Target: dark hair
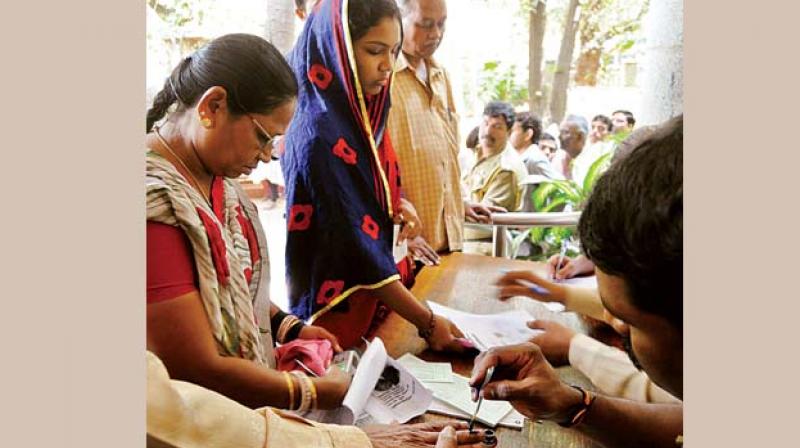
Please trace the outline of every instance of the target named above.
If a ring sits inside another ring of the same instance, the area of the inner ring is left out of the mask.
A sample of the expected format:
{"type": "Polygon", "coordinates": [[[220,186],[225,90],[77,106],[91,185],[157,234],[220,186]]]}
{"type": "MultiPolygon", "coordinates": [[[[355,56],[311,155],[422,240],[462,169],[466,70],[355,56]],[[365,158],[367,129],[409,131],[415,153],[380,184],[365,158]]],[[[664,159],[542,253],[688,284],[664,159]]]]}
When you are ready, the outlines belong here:
{"type": "Polygon", "coordinates": [[[580,218],[579,231],[584,252],[603,272],[620,277],[624,280],[633,305],[642,310],[663,317],[678,328],[683,328],[683,282],[682,171],[683,119],[682,115],[668,121],[638,144],[634,149],[599,178],[580,218]]]}
{"type": "Polygon", "coordinates": [[[294,1],[296,8],[297,9],[301,10],[305,10],[307,0],[294,0],[294,1]]]}
{"type": "Polygon", "coordinates": [[[606,124],[608,130],[611,130],[612,126],[612,120],[607,116],[600,114],[592,118],[591,122],[600,121],[606,124]]]}
{"type": "Polygon", "coordinates": [[[515,119],[515,113],[512,107],[509,103],[500,101],[490,101],[485,107],[483,111],[483,116],[496,117],[503,117],[507,125],[507,129],[511,128],[515,119]]]}
{"type": "Polygon", "coordinates": [[[402,31],[401,14],[395,0],[350,0],[348,8],[348,24],[352,41],[355,42],[365,35],[369,29],[376,25],[385,17],[396,18],[402,31]]]}
{"type": "Polygon", "coordinates": [[[546,132],[545,132],[540,136],[539,141],[544,140],[549,140],[558,143],[558,139],[550,134],[546,132]]]}
{"type": "Polygon", "coordinates": [[[471,149],[477,148],[479,141],[479,127],[477,126],[471,130],[466,139],[466,146],[471,149]]]}
{"type": "Polygon", "coordinates": [[[542,129],[542,124],[540,118],[536,115],[529,112],[521,112],[515,116],[515,121],[519,123],[522,129],[527,132],[529,130],[534,131],[530,142],[536,144],[541,137],[542,129]]]}
{"type": "Polygon", "coordinates": [[[176,112],[180,112],[195,104],[208,89],[215,86],[223,87],[227,93],[227,104],[232,113],[239,114],[248,112],[266,114],[298,95],[298,86],[295,76],[285,59],[273,45],[258,36],[246,34],[228,34],[215,39],[186,58],[175,68],[167,79],[161,91],[155,96],[152,107],[147,111],[146,126],[147,133],[151,130],[154,124],[165,116],[170,106],[177,102],[176,112]]]}
{"type": "Polygon", "coordinates": [[[613,164],[625,157],[629,154],[642,143],[642,141],[651,136],[651,135],[660,128],[654,125],[642,126],[634,130],[623,140],[619,144],[615,150],[611,159],[611,164],[613,164]]]}
{"type": "Polygon", "coordinates": [[[619,113],[625,115],[628,125],[633,126],[634,126],[636,121],[632,112],[625,110],[617,110],[612,113],[612,115],[619,113]]]}

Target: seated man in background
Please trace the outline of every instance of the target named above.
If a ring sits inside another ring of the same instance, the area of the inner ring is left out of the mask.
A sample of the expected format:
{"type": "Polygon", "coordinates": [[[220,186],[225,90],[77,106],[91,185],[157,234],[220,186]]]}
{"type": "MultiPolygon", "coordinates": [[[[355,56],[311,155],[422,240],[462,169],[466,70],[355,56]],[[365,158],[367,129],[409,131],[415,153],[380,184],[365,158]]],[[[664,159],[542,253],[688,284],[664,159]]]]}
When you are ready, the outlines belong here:
{"type": "Polygon", "coordinates": [[[556,138],[548,133],[544,132],[541,137],[538,143],[538,147],[546,157],[549,162],[551,162],[551,168],[552,166],[552,162],[555,155],[558,150],[558,142],[556,138]]]}
{"type": "Polygon", "coordinates": [[[521,158],[527,170],[528,174],[535,175],[540,175],[550,179],[559,179],[563,178],[552,167],[547,157],[537,144],[542,134],[542,128],[541,121],[537,116],[527,112],[521,112],[516,115],[510,136],[510,142],[521,158]]]}
{"type": "Polygon", "coordinates": [[[483,204],[502,207],[512,212],[519,208],[521,200],[521,182],[527,175],[527,168],[509,143],[510,132],[514,123],[515,113],[510,104],[498,101],[492,101],[484,108],[482,121],[479,127],[479,144],[476,150],[476,161],[469,171],[463,174],[463,179],[468,191],[465,192],[469,200],[483,204]]]}
{"type": "MultiPolygon", "coordinates": [[[[591,122],[591,130],[585,146],[579,155],[574,161],[572,171],[573,180],[582,186],[592,166],[598,159],[609,153],[613,152],[616,146],[614,141],[607,139],[611,125],[611,119],[604,115],[596,115],[591,122]]],[[[606,168],[609,165],[605,164],[606,168]]]]}
{"type": "MultiPolygon", "coordinates": [[[[654,382],[679,399],[683,396],[683,316],[682,145],[682,116],[670,120],[635,147],[631,153],[612,166],[598,182],[580,219],[579,228],[585,253],[596,265],[598,288],[604,308],[630,332],[631,348],[645,371],[654,382]]],[[[482,383],[489,367],[496,366],[493,378],[479,393],[490,400],[507,400],[519,411],[530,418],[549,420],[579,431],[607,446],[673,447],[682,444],[683,404],[643,403],[597,394],[563,383],[537,344],[528,343],[491,349],[477,357],[470,383],[473,387],[482,383]]],[[[500,280],[501,285],[516,281],[513,271],[500,280]]]]}
{"type": "Polygon", "coordinates": [[[605,140],[612,128],[612,122],[610,118],[604,115],[600,114],[594,117],[591,122],[591,129],[588,142],[589,145],[594,145],[605,140]]]}
{"type": "Polygon", "coordinates": [[[579,156],[583,149],[589,133],[589,126],[587,121],[584,117],[576,115],[568,115],[561,123],[559,131],[560,149],[556,154],[552,162],[554,167],[564,178],[573,180],[573,161],[579,156]]]}
{"type": "Polygon", "coordinates": [[[627,133],[632,132],[636,121],[632,112],[625,110],[617,110],[612,113],[611,121],[612,119],[612,126],[611,130],[614,134],[627,133]]]}

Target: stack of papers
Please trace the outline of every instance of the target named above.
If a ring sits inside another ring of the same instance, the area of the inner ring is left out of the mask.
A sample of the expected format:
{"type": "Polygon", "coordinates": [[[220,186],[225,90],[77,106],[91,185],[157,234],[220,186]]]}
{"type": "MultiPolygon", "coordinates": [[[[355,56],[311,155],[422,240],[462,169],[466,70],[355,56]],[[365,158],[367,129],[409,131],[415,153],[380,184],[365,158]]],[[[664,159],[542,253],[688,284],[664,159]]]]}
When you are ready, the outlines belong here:
{"type": "Polygon", "coordinates": [[[403,423],[425,412],[430,406],[433,394],[420,381],[397,361],[387,355],[382,339],[376,337],[368,346],[359,362],[347,393],[340,408],[332,410],[317,410],[306,417],[324,423],[362,426],[373,424],[403,423]]]}
{"type": "MultiPolygon", "coordinates": [[[[404,367],[431,391],[434,397],[428,410],[434,412],[461,418],[470,419],[478,403],[471,401],[471,390],[466,377],[452,373],[452,369],[449,363],[435,363],[422,360],[411,354],[404,354],[397,362],[404,367]]],[[[524,417],[512,408],[508,402],[484,400],[475,419],[493,428],[499,425],[513,428],[522,429],[524,417]]]]}

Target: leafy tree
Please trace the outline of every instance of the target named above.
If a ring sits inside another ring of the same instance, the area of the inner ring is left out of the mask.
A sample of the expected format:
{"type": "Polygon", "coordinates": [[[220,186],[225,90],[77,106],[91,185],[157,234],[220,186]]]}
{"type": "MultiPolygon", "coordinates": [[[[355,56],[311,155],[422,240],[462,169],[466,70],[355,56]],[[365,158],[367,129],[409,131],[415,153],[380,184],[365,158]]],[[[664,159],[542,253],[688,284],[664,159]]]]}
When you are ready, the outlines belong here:
{"type": "Polygon", "coordinates": [[[522,104],[528,100],[528,88],[516,81],[516,65],[503,66],[500,61],[490,61],[485,63],[481,71],[480,76],[479,97],[483,103],[494,100],[506,101],[515,106],[522,104]]]}
{"type": "Polygon", "coordinates": [[[162,20],[173,27],[178,28],[185,27],[195,21],[198,26],[202,24],[204,16],[204,2],[181,0],[147,0],[147,5],[155,11],[162,20]]]}
{"type": "Polygon", "coordinates": [[[578,30],[580,45],[580,52],[576,64],[575,81],[576,85],[592,86],[596,85],[605,68],[609,66],[614,55],[623,53],[631,49],[635,42],[635,34],[640,28],[641,19],[648,9],[649,0],[586,0],[582,5],[578,25],[578,30]]]}

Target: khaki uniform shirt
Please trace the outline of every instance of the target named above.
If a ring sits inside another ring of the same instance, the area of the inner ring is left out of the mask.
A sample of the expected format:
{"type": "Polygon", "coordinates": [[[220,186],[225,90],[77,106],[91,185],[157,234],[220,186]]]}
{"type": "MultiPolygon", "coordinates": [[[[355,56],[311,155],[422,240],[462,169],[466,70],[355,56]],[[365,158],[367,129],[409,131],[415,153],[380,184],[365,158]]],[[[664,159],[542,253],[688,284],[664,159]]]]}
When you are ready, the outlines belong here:
{"type": "Polygon", "coordinates": [[[464,182],[469,199],[474,202],[479,202],[486,205],[493,205],[503,207],[510,211],[515,211],[520,207],[522,196],[522,181],[528,176],[527,169],[522,160],[513,148],[508,143],[503,151],[483,159],[478,159],[470,171],[464,174],[464,182]]]}
{"type": "Polygon", "coordinates": [[[460,173],[458,162],[458,119],[455,109],[450,81],[446,71],[431,59],[425,61],[429,80],[421,80],[401,52],[398,59],[392,84],[392,105],[388,119],[388,127],[400,168],[403,195],[416,207],[422,226],[422,235],[435,251],[453,251],[462,249],[463,235],[464,209],[459,185],[460,173]]]}

